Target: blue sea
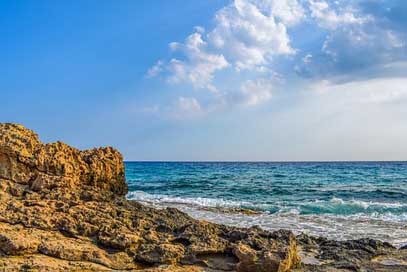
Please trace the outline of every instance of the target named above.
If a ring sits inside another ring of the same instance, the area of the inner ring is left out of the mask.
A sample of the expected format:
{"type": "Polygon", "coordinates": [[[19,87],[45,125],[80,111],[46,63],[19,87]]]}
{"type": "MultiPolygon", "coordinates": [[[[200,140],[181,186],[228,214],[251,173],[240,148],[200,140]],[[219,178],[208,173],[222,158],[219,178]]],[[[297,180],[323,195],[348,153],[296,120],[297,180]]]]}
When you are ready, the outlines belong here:
{"type": "Polygon", "coordinates": [[[246,227],[257,225],[265,229],[273,230],[282,228],[291,230],[297,233],[303,232],[314,235],[340,240],[368,237],[390,242],[399,246],[407,243],[407,162],[336,162],[332,163],[304,162],[289,163],[265,162],[132,162],[125,162],[126,176],[129,187],[129,192],[127,197],[158,208],[176,207],[195,218],[235,226],[246,227]],[[252,214],[242,213],[239,209],[249,209],[257,212],[252,214]]]}

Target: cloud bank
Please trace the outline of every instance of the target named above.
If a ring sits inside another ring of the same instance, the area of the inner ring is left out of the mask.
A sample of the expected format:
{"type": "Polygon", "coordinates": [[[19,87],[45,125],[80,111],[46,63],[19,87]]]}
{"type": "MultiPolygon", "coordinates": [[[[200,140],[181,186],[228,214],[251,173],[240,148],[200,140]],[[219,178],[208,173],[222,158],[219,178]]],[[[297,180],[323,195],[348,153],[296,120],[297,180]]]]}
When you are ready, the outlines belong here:
{"type": "Polygon", "coordinates": [[[407,1],[381,1],[361,0],[357,1],[295,0],[234,0],[214,14],[213,25],[207,31],[199,25],[183,42],[176,41],[169,44],[169,49],[174,56],[169,59],[161,59],[147,71],[148,78],[161,77],[166,84],[190,86],[194,93],[178,97],[180,111],[190,108],[196,111],[210,111],[201,105],[200,97],[204,95],[209,96],[208,106],[213,109],[220,105],[224,107],[237,106],[254,107],[270,101],[276,89],[291,89],[293,81],[302,81],[306,84],[313,84],[326,81],[344,84],[358,80],[365,80],[385,76],[385,67],[396,62],[407,62],[407,18],[400,15],[398,11],[407,11],[407,1]],[[224,82],[227,78],[231,82],[230,87],[226,88],[224,82]]]}

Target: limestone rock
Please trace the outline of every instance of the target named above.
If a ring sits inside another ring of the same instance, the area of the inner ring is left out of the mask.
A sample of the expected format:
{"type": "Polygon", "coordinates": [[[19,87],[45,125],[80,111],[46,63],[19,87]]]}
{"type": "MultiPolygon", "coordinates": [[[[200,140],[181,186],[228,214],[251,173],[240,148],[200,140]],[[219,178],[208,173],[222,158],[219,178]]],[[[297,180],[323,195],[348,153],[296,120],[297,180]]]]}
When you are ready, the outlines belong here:
{"type": "MultiPolygon", "coordinates": [[[[127,192],[127,186],[125,181],[123,160],[121,154],[116,150],[110,147],[104,148],[97,148],[90,150],[80,151],[61,142],[48,144],[44,144],[39,140],[38,135],[20,125],[10,124],[0,124],[0,178],[11,180],[20,184],[29,185],[33,191],[49,192],[56,188],[64,188],[73,192],[86,200],[92,199],[107,200],[116,197],[123,197],[127,192]]],[[[74,197],[67,194],[67,198],[74,197]]]]}

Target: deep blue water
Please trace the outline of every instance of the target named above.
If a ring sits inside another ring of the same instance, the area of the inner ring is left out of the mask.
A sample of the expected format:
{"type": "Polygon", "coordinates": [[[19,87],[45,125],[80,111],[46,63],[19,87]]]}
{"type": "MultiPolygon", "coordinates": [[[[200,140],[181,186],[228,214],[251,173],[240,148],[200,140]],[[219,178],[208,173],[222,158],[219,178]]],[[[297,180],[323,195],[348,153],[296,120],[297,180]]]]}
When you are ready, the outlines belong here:
{"type": "Polygon", "coordinates": [[[407,223],[407,162],[378,162],[290,163],[260,162],[256,163],[234,162],[205,163],[173,162],[126,162],[126,176],[129,186],[129,197],[156,206],[175,206],[198,218],[210,220],[221,223],[243,226],[248,226],[256,224],[268,229],[289,228],[295,231],[305,231],[313,234],[338,238],[355,238],[368,235],[398,244],[406,242],[407,238],[405,227],[407,223]],[[240,214],[225,213],[225,209],[244,208],[260,211],[259,215],[251,216],[240,214]]]}

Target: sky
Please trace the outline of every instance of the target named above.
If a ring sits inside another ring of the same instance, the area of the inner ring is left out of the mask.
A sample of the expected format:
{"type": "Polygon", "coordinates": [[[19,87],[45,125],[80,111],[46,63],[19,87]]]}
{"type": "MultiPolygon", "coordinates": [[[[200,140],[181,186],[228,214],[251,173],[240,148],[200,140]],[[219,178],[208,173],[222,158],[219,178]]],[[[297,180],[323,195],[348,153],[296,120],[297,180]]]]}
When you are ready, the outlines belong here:
{"type": "Polygon", "coordinates": [[[201,1],[179,0],[145,0],[23,1],[0,1],[0,92],[2,99],[0,110],[0,122],[20,123],[36,131],[44,142],[62,141],[82,149],[98,146],[114,146],[123,153],[125,160],[194,161],[326,161],[407,160],[407,0],[209,0],[201,1]]]}

